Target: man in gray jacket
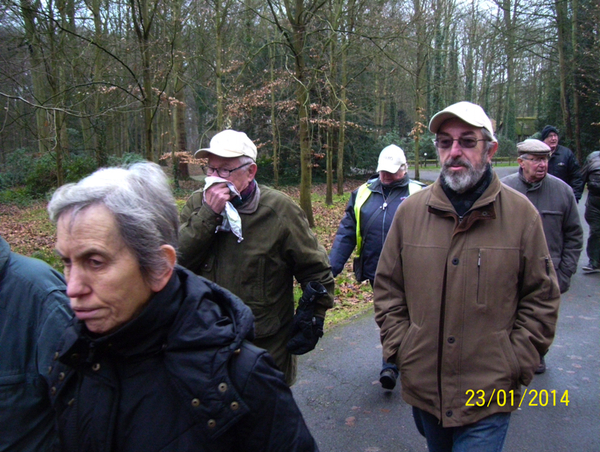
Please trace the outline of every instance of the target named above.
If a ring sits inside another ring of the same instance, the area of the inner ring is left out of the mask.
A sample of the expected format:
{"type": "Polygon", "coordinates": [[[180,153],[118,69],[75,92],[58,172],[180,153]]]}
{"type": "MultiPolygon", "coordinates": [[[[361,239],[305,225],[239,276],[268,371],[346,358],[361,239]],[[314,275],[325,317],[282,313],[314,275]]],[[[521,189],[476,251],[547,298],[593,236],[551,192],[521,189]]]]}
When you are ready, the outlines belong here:
{"type": "MultiPolygon", "coordinates": [[[[519,169],[518,173],[507,176],[502,179],[503,183],[525,195],[539,211],[542,221],[546,239],[558,280],[561,294],[569,290],[571,275],[576,272],[579,258],[583,245],[583,233],[573,191],[569,185],[548,173],[548,164],[551,151],[550,147],[543,142],[535,139],[528,139],[517,144],[519,169]]],[[[545,360],[541,355],[541,361],[536,373],[543,373],[545,369],[545,360]]]]}

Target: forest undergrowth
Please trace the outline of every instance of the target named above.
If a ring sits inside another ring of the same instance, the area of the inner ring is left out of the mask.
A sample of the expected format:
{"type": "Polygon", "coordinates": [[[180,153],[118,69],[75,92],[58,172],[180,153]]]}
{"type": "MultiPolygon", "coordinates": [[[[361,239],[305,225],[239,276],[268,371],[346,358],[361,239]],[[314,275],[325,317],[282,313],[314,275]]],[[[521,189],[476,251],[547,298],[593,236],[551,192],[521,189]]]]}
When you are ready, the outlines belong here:
{"type": "MultiPolygon", "coordinates": [[[[46,209],[47,203],[43,201],[37,201],[24,205],[0,204],[0,234],[10,245],[14,252],[44,260],[62,273],[62,263],[54,251],[55,228],[48,218],[46,209]]],[[[327,312],[326,328],[330,328],[366,311],[371,309],[373,297],[369,282],[357,283],[351,269],[352,256],[348,261],[344,270],[336,279],[335,296],[335,306],[327,312]]],[[[315,225],[313,231],[317,234],[319,241],[329,253],[340,221],[343,215],[351,191],[361,184],[363,180],[350,180],[345,183],[343,195],[336,195],[334,186],[333,205],[326,205],[326,185],[322,184],[313,186],[312,202],[315,225]]],[[[190,181],[182,186],[177,192],[177,203],[180,210],[183,206],[187,198],[197,186],[197,182],[190,181]]],[[[299,187],[285,187],[280,189],[299,202],[299,187]]],[[[296,296],[299,297],[301,293],[300,288],[296,287],[296,296]]]]}

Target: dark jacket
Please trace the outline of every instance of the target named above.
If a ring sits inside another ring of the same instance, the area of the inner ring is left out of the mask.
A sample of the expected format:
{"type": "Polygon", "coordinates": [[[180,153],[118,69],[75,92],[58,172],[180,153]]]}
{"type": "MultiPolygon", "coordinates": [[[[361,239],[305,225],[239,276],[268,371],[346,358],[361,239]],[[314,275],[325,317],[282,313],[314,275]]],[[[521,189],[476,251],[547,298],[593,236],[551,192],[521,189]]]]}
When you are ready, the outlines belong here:
{"type": "MultiPolygon", "coordinates": [[[[362,243],[360,255],[355,263],[354,270],[358,281],[368,280],[373,281],[381,251],[394,216],[401,202],[409,196],[409,183],[414,184],[418,182],[410,181],[408,174],[403,178],[390,185],[388,196],[384,195],[383,186],[378,176],[371,179],[365,184],[372,193],[360,208],[360,232],[362,239],[362,243]]],[[[346,262],[357,245],[357,223],[355,209],[357,194],[360,188],[353,191],[338,229],[329,256],[333,274],[336,277],[343,269],[346,262]]]]}
{"type": "Polygon", "coordinates": [[[539,182],[531,184],[526,181],[521,168],[518,172],[502,178],[502,182],[526,196],[536,208],[540,214],[548,247],[557,275],[561,294],[569,290],[571,275],[577,271],[578,262],[583,246],[583,232],[575,199],[571,188],[560,179],[548,174],[539,182]]]}
{"type": "Polygon", "coordinates": [[[48,394],[47,375],[59,340],[71,318],[69,300],[65,294],[66,287],[60,274],[41,261],[12,253],[7,242],[0,236],[0,451],[43,452],[51,450],[58,437],[54,429],[54,419],[48,394]]]}
{"type": "Polygon", "coordinates": [[[562,180],[572,187],[577,203],[581,198],[583,191],[584,183],[580,173],[580,167],[574,154],[570,149],[560,145],[559,144],[549,160],[548,173],[562,180]]]}
{"type": "Polygon", "coordinates": [[[394,359],[400,370],[403,399],[408,403],[437,417],[443,427],[457,427],[473,423],[495,413],[517,410],[520,396],[520,384],[529,384],[539,363],[539,356],[547,350],[554,336],[560,298],[555,271],[552,265],[538,212],[521,194],[502,184],[494,172],[490,185],[460,220],[438,180],[431,186],[409,197],[398,209],[381,255],[374,286],[375,319],[380,328],[384,360],[394,359]],[[486,397],[485,406],[469,405],[469,390],[482,391],[486,397]],[[514,403],[504,403],[491,395],[501,390],[514,395],[514,403]]]}
{"type": "Polygon", "coordinates": [[[588,204],[594,204],[595,208],[600,209],[600,151],[594,151],[588,155],[586,162],[582,170],[583,175],[582,177],[587,186],[589,192],[588,195],[588,204]]]}
{"type": "Polygon", "coordinates": [[[252,334],[252,313],[234,294],[178,266],[167,286],[153,297],[139,316],[112,334],[98,338],[91,337],[81,323],[76,322],[66,331],[64,345],[58,353],[59,366],[52,372],[54,403],[57,410],[60,435],[66,452],[142,451],[146,452],[229,451],[313,451],[317,448],[296,405],[291,393],[269,355],[246,341],[252,334]]]}

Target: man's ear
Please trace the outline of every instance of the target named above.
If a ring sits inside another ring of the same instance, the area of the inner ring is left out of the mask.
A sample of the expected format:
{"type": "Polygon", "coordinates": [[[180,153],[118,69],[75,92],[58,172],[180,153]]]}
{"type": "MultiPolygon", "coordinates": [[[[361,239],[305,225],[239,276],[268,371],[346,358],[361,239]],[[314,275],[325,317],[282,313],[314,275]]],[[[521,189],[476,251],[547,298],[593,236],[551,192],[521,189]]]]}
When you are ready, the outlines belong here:
{"type": "Polygon", "coordinates": [[[250,174],[251,179],[254,179],[257,172],[257,164],[255,163],[251,163],[248,168],[249,176],[250,174]]]}
{"type": "Polygon", "coordinates": [[[498,143],[496,142],[492,142],[492,145],[488,153],[488,156],[490,160],[491,160],[495,153],[497,152],[498,148],[498,143]]]}
{"type": "Polygon", "coordinates": [[[174,269],[176,263],[177,255],[176,250],[170,245],[165,244],[160,247],[163,254],[163,258],[165,262],[165,269],[162,274],[155,275],[150,285],[152,291],[157,292],[161,291],[166,285],[170,279],[174,269]]]}

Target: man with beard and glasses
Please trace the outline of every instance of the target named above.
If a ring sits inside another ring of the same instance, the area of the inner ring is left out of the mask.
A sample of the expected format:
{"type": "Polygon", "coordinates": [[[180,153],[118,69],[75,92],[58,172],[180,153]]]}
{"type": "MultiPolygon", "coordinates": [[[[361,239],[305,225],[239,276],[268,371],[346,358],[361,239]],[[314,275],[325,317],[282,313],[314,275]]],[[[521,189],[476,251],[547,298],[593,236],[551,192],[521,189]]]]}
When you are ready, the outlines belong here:
{"type": "Polygon", "coordinates": [[[491,159],[498,147],[491,121],[479,105],[460,101],[433,115],[428,129],[436,135],[435,142],[442,168],[440,178],[429,187],[411,196],[400,205],[390,229],[379,261],[374,284],[375,321],[379,324],[384,359],[395,362],[399,368],[403,399],[413,406],[413,414],[418,431],[426,437],[430,451],[468,450],[473,451],[502,450],[511,413],[518,408],[522,386],[531,383],[540,358],[553,341],[560,297],[558,283],[537,210],[525,197],[502,184],[491,168],[491,159]]]}

